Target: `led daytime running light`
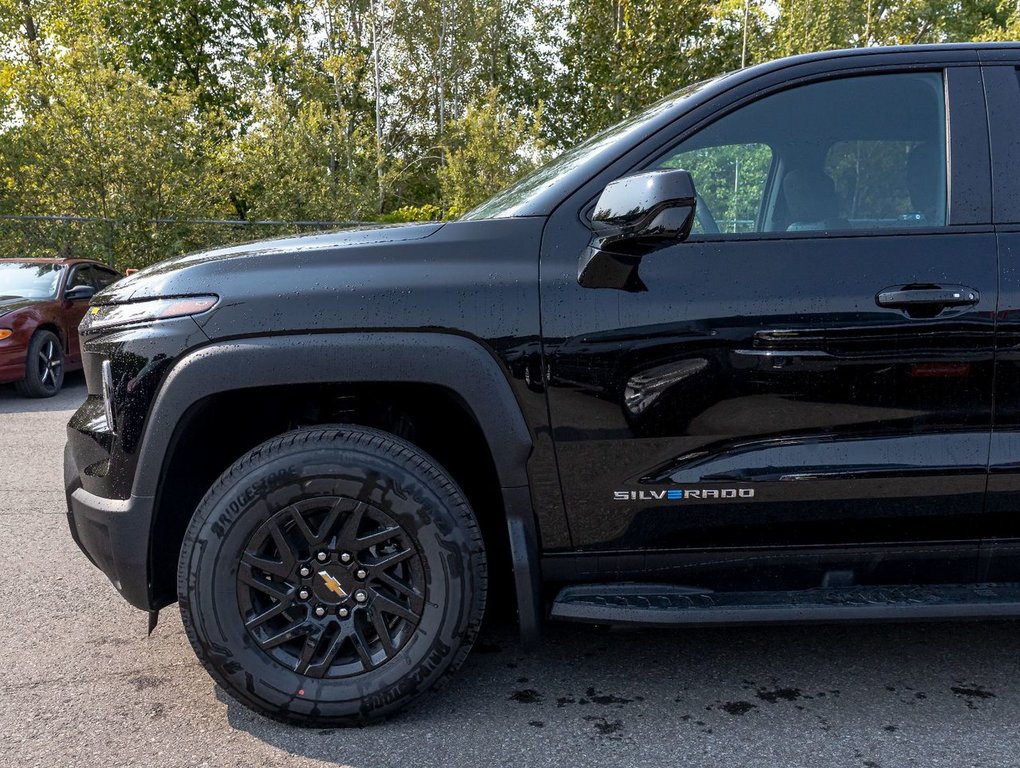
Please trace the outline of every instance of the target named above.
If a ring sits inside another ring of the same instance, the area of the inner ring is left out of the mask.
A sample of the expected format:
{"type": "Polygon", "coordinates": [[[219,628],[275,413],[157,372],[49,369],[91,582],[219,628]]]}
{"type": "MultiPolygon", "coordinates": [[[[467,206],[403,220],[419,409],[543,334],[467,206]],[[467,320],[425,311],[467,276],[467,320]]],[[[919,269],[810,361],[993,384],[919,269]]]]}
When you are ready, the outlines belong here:
{"type": "Polygon", "coordinates": [[[153,299],[119,304],[100,305],[91,307],[81,325],[83,331],[93,331],[104,328],[132,324],[196,315],[209,310],[217,303],[219,297],[212,295],[153,299]]]}

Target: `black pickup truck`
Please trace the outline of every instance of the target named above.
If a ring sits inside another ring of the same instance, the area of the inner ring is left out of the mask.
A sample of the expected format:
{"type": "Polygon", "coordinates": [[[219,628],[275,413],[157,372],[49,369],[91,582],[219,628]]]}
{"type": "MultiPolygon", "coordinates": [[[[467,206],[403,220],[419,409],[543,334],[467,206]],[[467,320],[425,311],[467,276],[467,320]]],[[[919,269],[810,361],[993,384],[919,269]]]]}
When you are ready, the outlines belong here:
{"type": "Polygon", "coordinates": [[[505,577],[515,592],[522,637],[532,644],[545,620],[666,626],[764,622],[1020,616],[1020,44],[893,48],[831,52],[776,61],[690,86],[575,148],[458,220],[290,238],[206,252],[161,262],[97,294],[81,326],[89,397],[69,423],[64,473],[72,535],[130,603],[151,613],[178,600],[189,638],[212,677],[241,702],[272,717],[312,726],[357,723],[389,714],[433,688],[462,662],[475,639],[492,585],[505,577]]]}

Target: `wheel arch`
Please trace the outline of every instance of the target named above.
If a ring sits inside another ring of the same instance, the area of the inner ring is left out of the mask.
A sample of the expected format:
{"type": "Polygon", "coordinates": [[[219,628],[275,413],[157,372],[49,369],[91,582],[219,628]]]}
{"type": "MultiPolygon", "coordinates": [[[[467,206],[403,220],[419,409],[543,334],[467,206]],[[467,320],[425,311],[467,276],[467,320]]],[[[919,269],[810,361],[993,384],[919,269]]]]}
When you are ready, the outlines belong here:
{"type": "Polygon", "coordinates": [[[65,355],[68,353],[68,344],[66,335],[57,322],[51,319],[47,319],[39,322],[32,330],[30,338],[42,331],[48,331],[54,334],[60,343],[62,350],[65,355]]]}
{"type": "Polygon", "coordinates": [[[132,495],[157,499],[155,514],[160,515],[161,482],[174,452],[178,424],[184,414],[208,398],[254,388],[298,385],[380,383],[425,385],[451,392],[475,421],[489,450],[503,501],[522,637],[528,643],[536,639],[541,618],[541,605],[537,534],[525,466],[532,449],[531,433],[502,366],[484,345],[463,335],[435,332],[347,332],[341,333],[286,335],[231,340],[212,343],[185,356],[170,370],[151,408],[140,450],[132,495]]]}

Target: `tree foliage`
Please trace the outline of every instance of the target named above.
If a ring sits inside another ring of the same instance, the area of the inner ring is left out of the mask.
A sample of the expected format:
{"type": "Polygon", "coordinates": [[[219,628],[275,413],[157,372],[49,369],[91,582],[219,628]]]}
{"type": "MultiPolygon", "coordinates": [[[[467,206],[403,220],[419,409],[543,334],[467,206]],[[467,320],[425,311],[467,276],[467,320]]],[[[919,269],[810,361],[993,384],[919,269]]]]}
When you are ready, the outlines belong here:
{"type": "MultiPolygon", "coordinates": [[[[451,217],[473,206],[544,159],[686,84],[780,55],[840,47],[978,39],[1008,39],[1020,36],[1020,6],[1013,0],[0,0],[0,214],[9,217],[71,216],[77,221],[0,220],[0,255],[71,253],[99,256],[122,267],[140,265],[185,250],[266,233],[267,229],[190,224],[184,220],[392,220],[451,217]]],[[[748,181],[765,160],[757,149],[740,156],[693,157],[688,161],[725,166],[717,178],[748,181]]],[[[750,215],[738,201],[722,214],[736,226],[750,215]]]]}
{"type": "Polygon", "coordinates": [[[75,213],[100,220],[83,238],[74,228],[37,228],[32,255],[85,253],[109,259],[115,254],[128,263],[147,263],[152,255],[196,245],[172,228],[153,226],[148,220],[201,216],[207,211],[214,187],[208,171],[211,146],[197,117],[197,94],[182,87],[154,88],[133,71],[92,61],[90,48],[74,46],[52,60],[49,51],[41,52],[42,65],[23,68],[5,92],[11,109],[19,115],[0,137],[3,176],[2,205],[5,213],[75,213]]]}
{"type": "Polygon", "coordinates": [[[507,186],[535,167],[537,159],[536,150],[542,144],[538,138],[540,116],[530,126],[524,113],[511,116],[500,98],[498,89],[492,88],[483,101],[470,103],[463,117],[452,124],[447,137],[446,163],[438,170],[442,201],[449,215],[459,215],[507,186]]]}

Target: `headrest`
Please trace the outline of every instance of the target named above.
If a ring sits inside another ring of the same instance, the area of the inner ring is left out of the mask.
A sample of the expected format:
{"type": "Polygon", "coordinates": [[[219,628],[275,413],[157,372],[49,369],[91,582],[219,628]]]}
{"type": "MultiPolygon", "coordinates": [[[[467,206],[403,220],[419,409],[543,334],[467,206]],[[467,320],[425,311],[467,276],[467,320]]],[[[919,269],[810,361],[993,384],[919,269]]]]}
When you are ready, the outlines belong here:
{"type": "Polygon", "coordinates": [[[789,211],[790,222],[815,222],[838,217],[838,206],[834,183],[830,177],[822,171],[808,170],[793,170],[786,174],[783,181],[783,191],[789,211]]]}

